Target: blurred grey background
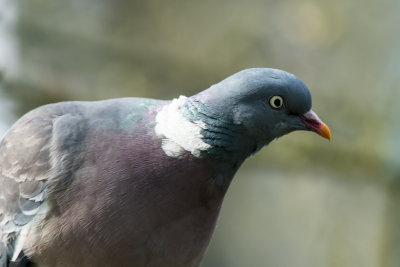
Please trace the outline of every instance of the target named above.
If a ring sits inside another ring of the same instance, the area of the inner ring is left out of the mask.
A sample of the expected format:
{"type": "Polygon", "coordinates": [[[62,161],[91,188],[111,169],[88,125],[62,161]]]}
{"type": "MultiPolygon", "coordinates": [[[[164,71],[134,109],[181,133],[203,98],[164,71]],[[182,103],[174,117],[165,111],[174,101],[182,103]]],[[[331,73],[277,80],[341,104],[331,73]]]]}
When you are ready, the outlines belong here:
{"type": "Polygon", "coordinates": [[[0,136],[23,113],[42,104],[67,100],[92,100],[128,96],[134,96],[170,99],[180,94],[191,95],[244,68],[257,67],[275,67],[294,73],[310,87],[313,95],[313,108],[331,128],[334,139],[328,142],[311,133],[299,132],[281,138],[246,162],[235,178],[226,197],[216,231],[202,267],[250,267],[254,266],[339,267],[393,267],[400,266],[400,57],[400,0],[333,1],[301,0],[195,1],[173,0],[156,1],[96,0],[0,0],[0,136]]]}

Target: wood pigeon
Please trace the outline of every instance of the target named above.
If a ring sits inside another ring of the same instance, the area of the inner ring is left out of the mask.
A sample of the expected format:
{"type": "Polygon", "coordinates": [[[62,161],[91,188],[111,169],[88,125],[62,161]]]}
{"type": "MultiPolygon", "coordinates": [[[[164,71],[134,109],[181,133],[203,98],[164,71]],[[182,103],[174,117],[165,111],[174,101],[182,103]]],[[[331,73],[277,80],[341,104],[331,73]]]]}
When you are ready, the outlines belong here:
{"type": "Polygon", "coordinates": [[[211,238],[225,193],[234,175],[245,159],[275,139],[295,130],[309,130],[329,139],[331,135],[328,128],[311,109],[311,95],[305,84],[295,76],[282,70],[263,68],[242,70],[192,97],[181,96],[171,101],[139,98],[124,98],[93,102],[64,102],[42,106],[26,114],[14,124],[0,143],[0,266],[55,266],[60,267],[83,266],[199,266],[211,238]]]}

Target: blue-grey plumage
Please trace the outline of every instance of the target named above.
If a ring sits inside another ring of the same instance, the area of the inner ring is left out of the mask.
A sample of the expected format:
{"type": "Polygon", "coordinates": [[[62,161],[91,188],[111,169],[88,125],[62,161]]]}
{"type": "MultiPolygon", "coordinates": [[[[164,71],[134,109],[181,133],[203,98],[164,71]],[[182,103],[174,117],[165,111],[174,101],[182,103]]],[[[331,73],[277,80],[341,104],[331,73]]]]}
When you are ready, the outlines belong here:
{"type": "Polygon", "coordinates": [[[28,113],[15,123],[0,143],[0,266],[7,266],[7,262],[24,259],[40,266],[198,266],[210,240],[224,195],[234,174],[245,159],[276,138],[295,130],[310,130],[330,139],[330,131],[311,110],[311,96],[306,86],[296,76],[280,70],[259,68],[241,71],[204,91],[189,98],[182,96],[171,101],[134,98],[127,98],[93,102],[66,102],[40,107],[28,113]]]}

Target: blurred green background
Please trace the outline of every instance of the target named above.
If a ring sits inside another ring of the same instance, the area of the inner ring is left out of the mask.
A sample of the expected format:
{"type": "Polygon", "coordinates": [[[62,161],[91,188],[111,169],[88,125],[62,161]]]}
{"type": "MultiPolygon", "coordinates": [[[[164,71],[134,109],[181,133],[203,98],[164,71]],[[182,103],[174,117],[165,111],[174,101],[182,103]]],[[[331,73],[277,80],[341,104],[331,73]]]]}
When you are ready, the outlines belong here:
{"type": "Polygon", "coordinates": [[[45,103],[68,100],[92,100],[128,96],[134,96],[170,99],[180,94],[191,95],[244,68],[257,67],[275,67],[294,73],[310,87],[313,97],[313,108],[332,130],[333,140],[328,142],[311,133],[299,132],[281,138],[246,162],[235,178],[226,197],[216,231],[202,265],[206,267],[274,266],[281,267],[351,267],[393,267],[400,266],[400,57],[400,0],[333,1],[301,0],[195,1],[173,0],[156,1],[96,0],[0,0],[0,134],[4,134],[8,127],[26,111],[45,103]]]}

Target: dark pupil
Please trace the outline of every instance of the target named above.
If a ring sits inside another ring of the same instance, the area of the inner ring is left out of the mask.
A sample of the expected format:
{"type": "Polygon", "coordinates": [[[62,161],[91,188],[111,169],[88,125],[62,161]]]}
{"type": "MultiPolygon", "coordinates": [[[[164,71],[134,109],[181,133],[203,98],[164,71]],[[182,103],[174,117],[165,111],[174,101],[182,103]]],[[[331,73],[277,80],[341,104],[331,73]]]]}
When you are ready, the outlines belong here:
{"type": "Polygon", "coordinates": [[[281,100],[279,99],[275,99],[274,101],[274,105],[278,107],[281,105],[281,100]]]}

